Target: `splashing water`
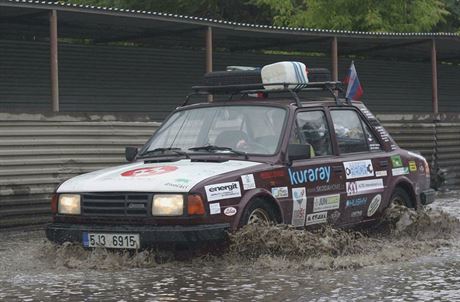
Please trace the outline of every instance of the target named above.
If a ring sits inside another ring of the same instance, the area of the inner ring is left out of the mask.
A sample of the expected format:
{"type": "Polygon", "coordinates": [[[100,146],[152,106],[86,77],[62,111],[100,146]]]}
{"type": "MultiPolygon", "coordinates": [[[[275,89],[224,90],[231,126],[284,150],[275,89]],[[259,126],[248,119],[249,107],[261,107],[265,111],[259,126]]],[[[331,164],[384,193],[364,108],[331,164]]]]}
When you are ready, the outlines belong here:
{"type": "MultiPolygon", "coordinates": [[[[383,263],[402,261],[429,253],[442,246],[449,245],[452,238],[460,228],[459,220],[439,210],[421,209],[417,211],[398,205],[393,205],[387,209],[384,216],[378,224],[369,230],[353,230],[335,229],[327,225],[315,231],[300,230],[288,225],[248,225],[230,236],[230,244],[226,253],[218,256],[204,255],[197,257],[190,257],[186,260],[187,264],[200,266],[215,263],[223,264],[236,269],[242,265],[275,270],[291,268],[296,269],[339,269],[356,268],[383,263]]],[[[174,263],[177,259],[173,252],[148,250],[135,252],[98,249],[88,250],[77,244],[68,243],[58,246],[45,242],[41,248],[40,259],[55,268],[117,270],[125,268],[149,268],[174,263]]]]}

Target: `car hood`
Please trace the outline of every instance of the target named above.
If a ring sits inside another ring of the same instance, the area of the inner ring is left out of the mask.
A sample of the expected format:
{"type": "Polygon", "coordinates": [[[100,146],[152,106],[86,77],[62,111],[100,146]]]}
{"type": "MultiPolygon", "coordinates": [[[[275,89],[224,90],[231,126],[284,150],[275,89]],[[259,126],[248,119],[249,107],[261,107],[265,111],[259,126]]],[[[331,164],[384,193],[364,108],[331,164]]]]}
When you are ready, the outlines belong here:
{"type": "Polygon", "coordinates": [[[176,162],[160,163],[151,163],[137,162],[129,164],[101,170],[85,174],[69,179],[59,186],[57,193],[99,192],[188,192],[193,186],[206,179],[224,173],[259,165],[261,163],[246,161],[239,161],[233,160],[222,162],[192,162],[189,160],[181,160],[176,162]]]}

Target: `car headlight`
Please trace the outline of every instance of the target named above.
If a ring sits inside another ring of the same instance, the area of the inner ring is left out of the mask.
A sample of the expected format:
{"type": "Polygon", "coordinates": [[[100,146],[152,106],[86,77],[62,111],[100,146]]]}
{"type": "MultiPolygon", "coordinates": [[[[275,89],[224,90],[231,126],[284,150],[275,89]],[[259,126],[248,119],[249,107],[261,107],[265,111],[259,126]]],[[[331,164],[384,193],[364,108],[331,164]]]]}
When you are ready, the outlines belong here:
{"type": "Polygon", "coordinates": [[[81,201],[80,195],[76,194],[61,194],[59,195],[58,204],[58,213],[60,214],[64,214],[77,215],[81,214],[80,199],[81,201]]]}
{"type": "Polygon", "coordinates": [[[152,216],[179,216],[183,215],[184,200],[183,195],[177,194],[155,194],[153,198],[152,205],[152,216]]]}

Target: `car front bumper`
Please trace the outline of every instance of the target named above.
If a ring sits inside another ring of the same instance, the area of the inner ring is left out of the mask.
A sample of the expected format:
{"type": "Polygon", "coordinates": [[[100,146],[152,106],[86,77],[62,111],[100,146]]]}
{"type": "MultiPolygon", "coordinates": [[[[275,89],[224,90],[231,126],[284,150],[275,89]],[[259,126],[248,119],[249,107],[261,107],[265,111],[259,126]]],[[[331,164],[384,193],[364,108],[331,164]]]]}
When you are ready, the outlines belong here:
{"type": "Polygon", "coordinates": [[[49,240],[56,243],[61,244],[65,242],[83,242],[83,232],[106,233],[114,233],[139,234],[141,248],[156,247],[198,246],[199,244],[221,242],[225,241],[228,237],[229,224],[193,225],[195,226],[158,226],[136,225],[96,225],[53,223],[46,227],[46,235],[49,240]]]}

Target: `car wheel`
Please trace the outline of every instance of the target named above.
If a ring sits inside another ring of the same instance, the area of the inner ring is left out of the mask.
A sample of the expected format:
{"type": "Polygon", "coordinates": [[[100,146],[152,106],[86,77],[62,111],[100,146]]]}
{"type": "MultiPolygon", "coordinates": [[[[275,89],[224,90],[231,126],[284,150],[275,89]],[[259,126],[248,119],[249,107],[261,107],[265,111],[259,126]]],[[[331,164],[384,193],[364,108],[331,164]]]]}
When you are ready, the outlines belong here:
{"type": "Polygon", "coordinates": [[[276,213],[272,206],[268,204],[265,200],[261,199],[256,199],[247,207],[244,213],[240,222],[240,226],[251,224],[264,223],[276,223],[277,221],[276,217],[277,217],[276,213]]]}
{"type": "Polygon", "coordinates": [[[402,205],[407,207],[410,208],[414,208],[413,202],[409,194],[403,189],[399,187],[396,187],[390,199],[390,204],[398,205],[402,205]]]}

